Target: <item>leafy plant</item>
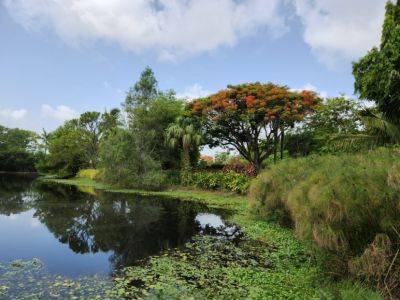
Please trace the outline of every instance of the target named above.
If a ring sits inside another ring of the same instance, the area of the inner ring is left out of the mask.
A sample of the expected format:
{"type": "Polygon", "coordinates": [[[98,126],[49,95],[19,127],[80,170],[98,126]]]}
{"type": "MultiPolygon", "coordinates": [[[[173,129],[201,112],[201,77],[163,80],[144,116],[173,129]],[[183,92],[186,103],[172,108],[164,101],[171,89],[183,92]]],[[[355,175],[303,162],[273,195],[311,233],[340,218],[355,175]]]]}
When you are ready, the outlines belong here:
{"type": "Polygon", "coordinates": [[[212,190],[218,190],[235,192],[240,194],[244,194],[247,192],[250,182],[250,178],[244,175],[237,173],[233,171],[224,172],[220,171],[215,172],[205,171],[194,171],[188,170],[182,172],[181,177],[181,185],[192,186],[203,189],[212,190]]]}

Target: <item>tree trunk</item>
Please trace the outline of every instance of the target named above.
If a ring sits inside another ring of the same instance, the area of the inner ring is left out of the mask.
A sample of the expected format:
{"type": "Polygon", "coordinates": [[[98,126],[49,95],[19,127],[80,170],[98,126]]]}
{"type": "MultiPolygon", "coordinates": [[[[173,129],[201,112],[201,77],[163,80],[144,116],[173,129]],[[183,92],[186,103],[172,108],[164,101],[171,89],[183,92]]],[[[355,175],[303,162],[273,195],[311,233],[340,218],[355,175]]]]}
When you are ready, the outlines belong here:
{"type": "Polygon", "coordinates": [[[281,156],[281,160],[283,159],[284,145],[284,137],[285,137],[284,133],[284,129],[282,126],[281,131],[281,150],[280,148],[281,156]]]}
{"type": "Polygon", "coordinates": [[[185,169],[189,169],[190,167],[190,147],[186,146],[183,146],[182,160],[183,168],[185,169]]]}
{"type": "Polygon", "coordinates": [[[278,162],[277,161],[277,157],[278,143],[278,136],[277,127],[274,131],[274,163],[278,162]]]}

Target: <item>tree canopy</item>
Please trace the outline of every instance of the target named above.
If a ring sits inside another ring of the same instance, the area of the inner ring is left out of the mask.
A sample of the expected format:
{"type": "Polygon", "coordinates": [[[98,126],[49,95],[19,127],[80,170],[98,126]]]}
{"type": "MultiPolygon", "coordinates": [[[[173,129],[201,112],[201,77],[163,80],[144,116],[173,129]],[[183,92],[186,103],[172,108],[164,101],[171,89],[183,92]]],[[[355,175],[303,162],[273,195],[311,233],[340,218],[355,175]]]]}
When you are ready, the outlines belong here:
{"type": "Polygon", "coordinates": [[[35,161],[34,157],[37,146],[37,141],[38,137],[37,134],[31,131],[14,128],[8,128],[0,125],[0,171],[35,171],[34,163],[35,161]]]}
{"type": "Polygon", "coordinates": [[[386,6],[386,14],[382,32],[382,36],[380,46],[372,48],[369,53],[353,64],[353,74],[355,78],[355,90],[360,96],[363,99],[374,101],[377,105],[378,110],[383,113],[383,116],[393,122],[400,124],[400,2],[396,1],[396,5],[389,0],[386,6]]]}
{"type": "Polygon", "coordinates": [[[272,154],[278,152],[278,141],[283,141],[285,129],[291,127],[313,111],[320,101],[316,94],[310,91],[293,92],[287,87],[274,84],[251,83],[251,84],[232,85],[228,88],[206,98],[195,100],[189,104],[189,115],[201,119],[203,133],[208,144],[214,146],[233,147],[258,170],[261,166],[262,161],[272,154]]]}

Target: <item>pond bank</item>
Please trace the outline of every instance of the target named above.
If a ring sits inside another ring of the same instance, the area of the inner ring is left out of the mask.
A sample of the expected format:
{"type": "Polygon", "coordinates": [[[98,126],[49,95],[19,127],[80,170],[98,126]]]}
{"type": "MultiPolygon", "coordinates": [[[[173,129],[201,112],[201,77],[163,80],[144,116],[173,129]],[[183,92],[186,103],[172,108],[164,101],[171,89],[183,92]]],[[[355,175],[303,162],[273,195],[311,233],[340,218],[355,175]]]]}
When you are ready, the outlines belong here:
{"type": "Polygon", "coordinates": [[[127,268],[122,276],[116,279],[116,286],[119,296],[144,297],[149,294],[163,298],[176,298],[180,295],[194,295],[198,298],[244,298],[263,299],[270,298],[361,299],[379,299],[379,295],[351,282],[334,283],[324,270],[324,257],[309,245],[297,240],[292,232],[273,223],[262,220],[255,220],[247,214],[247,202],[246,197],[222,193],[195,190],[175,189],[157,192],[113,188],[107,185],[84,178],[67,180],[53,179],[41,179],[55,183],[73,185],[87,192],[97,189],[112,192],[148,195],[160,195],[205,203],[209,206],[233,210],[234,212],[228,221],[240,226],[246,235],[239,244],[228,242],[222,245],[220,241],[207,237],[194,238],[184,249],[172,249],[161,255],[152,257],[139,266],[127,268]]]}

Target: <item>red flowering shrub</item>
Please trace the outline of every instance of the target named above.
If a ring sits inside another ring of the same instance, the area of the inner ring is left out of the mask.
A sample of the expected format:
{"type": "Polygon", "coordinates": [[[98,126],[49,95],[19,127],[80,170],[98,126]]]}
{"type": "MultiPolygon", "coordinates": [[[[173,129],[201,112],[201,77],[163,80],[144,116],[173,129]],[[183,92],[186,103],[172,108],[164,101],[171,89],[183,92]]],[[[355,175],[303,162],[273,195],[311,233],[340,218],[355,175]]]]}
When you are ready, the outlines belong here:
{"type": "Polygon", "coordinates": [[[254,177],[257,175],[256,168],[251,164],[244,160],[239,157],[234,157],[224,166],[223,170],[224,172],[228,172],[232,171],[241,174],[245,175],[249,177],[254,177]]]}

